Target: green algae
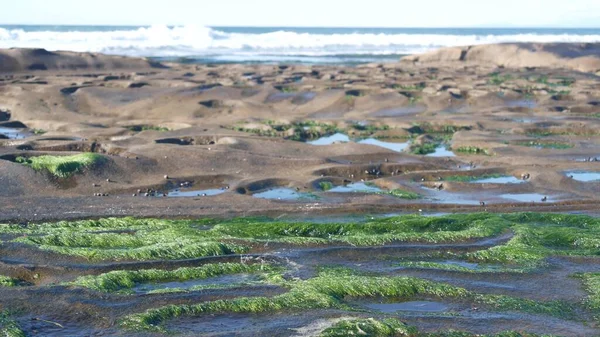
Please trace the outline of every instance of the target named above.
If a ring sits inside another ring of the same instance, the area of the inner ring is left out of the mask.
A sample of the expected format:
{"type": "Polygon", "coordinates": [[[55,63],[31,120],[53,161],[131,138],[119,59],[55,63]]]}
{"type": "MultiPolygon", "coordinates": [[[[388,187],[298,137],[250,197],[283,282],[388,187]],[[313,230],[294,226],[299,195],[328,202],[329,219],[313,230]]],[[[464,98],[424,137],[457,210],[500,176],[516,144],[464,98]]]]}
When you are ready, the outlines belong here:
{"type": "Polygon", "coordinates": [[[491,152],[487,149],[471,146],[464,146],[454,149],[455,152],[464,154],[468,154],[483,155],[490,156],[491,152]]]}
{"type": "Polygon", "coordinates": [[[414,144],[410,146],[410,153],[414,154],[415,155],[425,155],[433,153],[437,150],[435,149],[441,144],[438,142],[435,142],[431,143],[427,143],[418,145],[414,144]]]}
{"type": "Polygon", "coordinates": [[[572,307],[560,301],[540,302],[500,295],[486,295],[473,293],[463,288],[441,283],[410,277],[393,277],[340,274],[334,269],[323,271],[313,278],[305,280],[285,281],[281,285],[290,289],[286,293],[272,297],[243,297],[232,299],[212,301],[189,305],[172,305],[148,310],[142,313],[130,315],[124,318],[121,323],[126,329],[165,331],[161,324],[167,320],[183,316],[196,316],[208,314],[235,313],[269,313],[286,310],[303,310],[335,308],[349,310],[354,309],[345,303],[345,299],[369,298],[382,298],[407,299],[425,297],[460,299],[467,300],[502,311],[517,311],[563,317],[572,316],[572,307]]]}
{"type": "Polygon", "coordinates": [[[207,220],[193,221],[174,221],[153,219],[113,218],[112,219],[90,220],[33,225],[23,229],[13,226],[0,226],[1,231],[4,227],[7,232],[26,234],[13,241],[34,245],[41,249],[83,258],[93,261],[106,260],[151,260],[166,259],[170,260],[243,253],[248,252],[248,247],[232,243],[222,242],[217,238],[208,237],[194,226],[210,224],[207,220]],[[123,231],[130,235],[122,235],[123,231]]]}
{"type": "Polygon", "coordinates": [[[25,333],[21,329],[18,323],[10,317],[9,313],[5,311],[0,311],[0,336],[7,337],[26,337],[25,333]]]}
{"type": "Polygon", "coordinates": [[[395,278],[346,276],[335,277],[325,274],[303,281],[291,281],[282,285],[289,287],[289,292],[272,297],[242,297],[233,299],[204,302],[193,305],[172,305],[148,310],[144,313],[131,315],[124,318],[122,324],[125,328],[137,330],[162,330],[159,324],[169,319],[184,316],[196,316],[205,314],[228,313],[270,313],[285,310],[301,310],[335,308],[350,308],[342,302],[344,297],[373,297],[377,296],[402,297],[409,297],[418,295],[443,296],[466,296],[467,290],[451,286],[414,278],[400,277],[395,278]]]}
{"type": "Polygon", "coordinates": [[[172,271],[157,269],[153,269],[132,271],[126,270],[114,271],[96,276],[82,276],[67,285],[82,287],[103,292],[114,292],[128,290],[141,283],[156,283],[176,281],[184,281],[198,279],[205,279],[217,276],[232,274],[267,272],[272,272],[278,270],[269,264],[252,264],[252,265],[237,263],[221,263],[219,264],[209,264],[198,267],[186,267],[177,269],[172,271]]]}
{"type": "Polygon", "coordinates": [[[0,287],[17,287],[22,285],[23,283],[22,281],[18,279],[0,275],[0,287]]]}
{"type": "Polygon", "coordinates": [[[521,266],[532,267],[542,264],[545,258],[551,256],[597,256],[600,252],[600,223],[599,219],[584,216],[525,213],[519,214],[508,214],[503,217],[516,222],[510,228],[514,235],[506,244],[479,251],[466,254],[467,258],[472,261],[478,261],[490,263],[501,263],[516,264],[521,266]]]}
{"type": "Polygon", "coordinates": [[[392,318],[384,319],[380,321],[372,318],[367,318],[365,319],[357,319],[343,320],[328,328],[321,332],[320,337],[335,337],[358,336],[381,337],[389,337],[412,336],[416,334],[416,329],[407,326],[399,320],[392,318]]]}
{"type": "Polygon", "coordinates": [[[549,142],[529,141],[522,141],[514,143],[519,146],[532,147],[540,149],[558,149],[560,150],[573,148],[574,146],[573,144],[562,142],[549,142]]]}
{"type": "Polygon", "coordinates": [[[415,261],[410,261],[408,262],[402,262],[398,264],[399,266],[412,269],[428,269],[448,271],[452,271],[464,273],[525,273],[529,272],[533,270],[533,268],[510,268],[500,267],[494,266],[494,267],[482,265],[475,268],[470,268],[463,266],[455,264],[441,263],[437,262],[415,261]]]}
{"type": "MultiPolygon", "coordinates": [[[[463,273],[496,272],[525,273],[544,266],[547,258],[555,256],[600,256],[600,219],[581,215],[533,213],[496,214],[475,213],[428,217],[417,215],[407,215],[356,222],[323,224],[298,221],[284,221],[265,218],[238,218],[225,220],[209,219],[178,221],[155,219],[120,218],[23,225],[0,225],[0,234],[23,235],[13,241],[93,260],[116,259],[174,259],[195,257],[208,253],[189,248],[204,244],[225,246],[209,254],[220,255],[252,251],[257,243],[278,242],[301,246],[306,244],[372,246],[400,242],[446,243],[471,242],[478,238],[488,238],[504,234],[492,248],[482,246],[479,251],[457,252],[443,252],[444,256],[472,262],[499,265],[487,268],[484,264],[474,271],[463,267],[419,261],[402,263],[405,267],[442,269],[463,273]]],[[[490,310],[530,313],[572,319],[575,312],[585,309],[592,313],[600,311],[600,274],[584,274],[583,282],[590,295],[581,305],[556,301],[539,301],[499,295],[485,295],[454,286],[410,277],[393,277],[371,273],[360,274],[350,269],[321,268],[314,277],[307,279],[284,279],[276,267],[269,265],[216,264],[173,270],[116,271],[96,276],[83,277],[70,284],[106,292],[127,292],[140,283],[188,280],[225,274],[252,273],[238,268],[260,268],[254,271],[261,275],[261,282],[286,288],[287,292],[273,297],[243,297],[183,305],[173,305],[152,309],[124,318],[122,325],[129,329],[164,331],[163,323],[175,317],[225,313],[265,313],[319,309],[334,309],[365,312],[351,304],[356,298],[384,298],[392,300],[414,300],[433,298],[475,303],[490,310]]],[[[231,287],[237,284],[203,285],[186,289],[160,289],[149,291],[156,294],[231,287]]],[[[422,336],[472,336],[466,333],[426,334],[422,336]]],[[[498,336],[534,336],[525,334],[507,333],[498,336]]],[[[369,324],[360,318],[356,323],[369,324]]]]}
{"type": "Polygon", "coordinates": [[[93,153],[84,153],[71,156],[53,156],[47,155],[27,158],[23,157],[17,157],[16,161],[37,171],[45,171],[59,178],[67,178],[74,174],[82,171],[86,168],[92,167],[100,164],[106,161],[105,157],[101,155],[93,153]]]}
{"type": "Polygon", "coordinates": [[[332,326],[322,331],[319,337],[338,337],[355,336],[378,337],[552,337],[549,335],[543,335],[530,334],[525,332],[509,331],[491,335],[484,335],[452,330],[442,332],[430,333],[424,333],[420,332],[414,327],[408,326],[396,318],[387,318],[379,320],[372,318],[355,318],[353,319],[343,319],[332,326]]]}
{"type": "Polygon", "coordinates": [[[502,214],[475,213],[471,214],[456,214],[438,217],[411,215],[374,219],[364,222],[332,223],[316,223],[249,218],[222,220],[207,219],[192,221],[176,221],[153,219],[110,219],[30,225],[24,228],[17,225],[0,225],[0,233],[22,235],[13,241],[32,245],[42,249],[93,260],[127,260],[178,259],[244,253],[249,252],[257,243],[276,242],[298,245],[341,245],[371,246],[400,242],[448,243],[488,237],[510,232],[514,235],[504,244],[458,256],[472,262],[508,264],[519,267],[538,267],[547,256],[592,256],[600,253],[600,220],[586,216],[531,213],[502,214]]]}
{"type": "Polygon", "coordinates": [[[329,191],[330,190],[334,187],[332,183],[328,181],[321,181],[323,182],[319,182],[319,186],[321,190],[325,191],[329,191]]]}
{"type": "Polygon", "coordinates": [[[413,200],[420,199],[421,195],[417,193],[400,189],[394,189],[389,191],[383,192],[379,192],[378,194],[386,195],[390,195],[394,197],[402,199],[413,200]]]}
{"type": "Polygon", "coordinates": [[[600,322],[600,273],[587,273],[585,274],[578,275],[583,281],[584,286],[589,295],[585,300],[585,305],[591,310],[596,313],[595,315],[595,319],[600,322]]]}
{"type": "Polygon", "coordinates": [[[483,335],[479,334],[475,334],[461,331],[449,330],[449,331],[433,333],[423,333],[415,335],[415,337],[557,337],[559,336],[543,334],[543,335],[534,334],[520,331],[508,331],[490,335],[491,334],[485,334],[483,335]]]}
{"type": "Polygon", "coordinates": [[[489,74],[488,84],[493,85],[500,85],[504,83],[513,79],[512,75],[508,74],[501,74],[497,72],[496,72],[489,74]]]}

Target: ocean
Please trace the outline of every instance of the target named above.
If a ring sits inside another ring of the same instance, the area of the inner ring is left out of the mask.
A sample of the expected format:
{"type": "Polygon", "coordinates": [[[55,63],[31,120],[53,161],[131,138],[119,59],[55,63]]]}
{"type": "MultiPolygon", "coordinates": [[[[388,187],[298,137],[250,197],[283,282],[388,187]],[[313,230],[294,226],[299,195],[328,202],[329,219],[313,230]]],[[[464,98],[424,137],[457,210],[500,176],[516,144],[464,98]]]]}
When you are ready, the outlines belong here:
{"type": "Polygon", "coordinates": [[[356,64],[374,62],[393,62],[405,55],[420,53],[442,47],[508,42],[600,42],[600,28],[580,29],[534,28],[303,28],[281,27],[208,27],[199,25],[171,26],[158,25],[142,27],[136,26],[44,26],[0,25],[0,48],[44,48],[52,51],[61,50],[98,52],[117,55],[149,57],[159,60],[193,63],[297,63],[320,64],[356,64]]]}

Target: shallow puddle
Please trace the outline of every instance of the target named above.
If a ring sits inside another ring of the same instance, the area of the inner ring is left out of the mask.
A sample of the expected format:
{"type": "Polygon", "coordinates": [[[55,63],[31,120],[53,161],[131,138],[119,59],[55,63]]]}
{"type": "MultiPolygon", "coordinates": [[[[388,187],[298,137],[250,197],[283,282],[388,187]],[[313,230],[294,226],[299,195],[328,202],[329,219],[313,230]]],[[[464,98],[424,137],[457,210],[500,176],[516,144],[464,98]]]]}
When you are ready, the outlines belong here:
{"type": "Polygon", "coordinates": [[[577,181],[584,182],[600,181],[600,172],[590,172],[575,171],[571,172],[567,172],[566,175],[577,181]]]}
{"type": "Polygon", "coordinates": [[[447,149],[446,146],[443,145],[438,147],[435,150],[435,152],[428,154],[425,156],[434,157],[455,157],[456,155],[452,151],[447,149]]]}
{"type": "Polygon", "coordinates": [[[501,198],[515,201],[524,202],[542,202],[543,197],[548,199],[545,201],[551,202],[552,198],[546,196],[541,194],[535,193],[528,193],[524,194],[503,194],[499,196],[501,198]]]}
{"type": "Polygon", "coordinates": [[[440,112],[445,113],[465,113],[469,111],[469,107],[466,105],[454,105],[456,106],[452,106],[448,107],[442,111],[440,112]]]}
{"type": "MultiPolygon", "coordinates": [[[[377,146],[383,148],[397,152],[403,152],[411,144],[408,142],[389,142],[383,141],[373,138],[368,138],[357,141],[357,143],[377,146]]],[[[325,145],[329,145],[339,143],[346,143],[355,141],[346,135],[341,133],[337,133],[330,136],[325,136],[311,141],[307,141],[308,144],[321,146],[325,145]]]]}
{"type": "Polygon", "coordinates": [[[0,127],[0,139],[4,138],[13,139],[22,139],[27,138],[33,136],[30,132],[19,129],[0,127]]]}
{"type": "Polygon", "coordinates": [[[373,145],[388,149],[394,151],[399,152],[403,152],[409,146],[409,142],[406,142],[398,143],[381,141],[373,138],[367,138],[369,139],[365,139],[358,142],[360,144],[364,144],[373,145]]]}
{"type": "Polygon", "coordinates": [[[442,303],[437,302],[423,301],[410,301],[412,302],[390,303],[376,303],[366,304],[365,306],[370,309],[379,311],[385,313],[395,313],[399,311],[426,312],[443,312],[448,310],[448,306],[442,303]]]}
{"type": "Polygon", "coordinates": [[[596,157],[592,157],[578,158],[575,159],[576,162],[600,162],[600,156],[596,157]]]}
{"type": "Polygon", "coordinates": [[[449,261],[438,262],[441,264],[456,266],[462,267],[465,268],[472,270],[476,270],[477,269],[479,265],[476,263],[472,263],[461,261],[447,260],[449,261]]]}
{"type": "Polygon", "coordinates": [[[506,107],[518,107],[532,109],[536,107],[537,107],[537,102],[533,100],[526,99],[523,99],[519,100],[510,100],[505,102],[506,107]]]}
{"type": "Polygon", "coordinates": [[[318,95],[314,92],[304,92],[297,95],[292,99],[292,103],[294,104],[301,105],[307,103],[315,98],[318,95]]]}
{"type": "Polygon", "coordinates": [[[266,98],[265,103],[276,103],[291,99],[293,104],[301,105],[306,103],[310,101],[315,98],[317,94],[313,92],[304,92],[300,93],[288,92],[278,92],[270,95],[266,98]]]}
{"type": "Polygon", "coordinates": [[[519,123],[531,124],[537,122],[536,120],[529,118],[514,118],[513,121],[519,123]]]}
{"type": "Polygon", "coordinates": [[[525,181],[517,178],[513,176],[504,176],[500,177],[486,178],[471,181],[471,183],[478,183],[497,184],[519,184],[527,182],[525,181]]]}
{"type": "Polygon", "coordinates": [[[339,133],[337,133],[330,136],[328,136],[322,137],[312,141],[308,141],[307,143],[313,145],[323,146],[324,145],[330,145],[335,143],[350,142],[350,138],[347,135],[339,133]]]}
{"type": "Polygon", "coordinates": [[[468,195],[464,195],[457,193],[453,193],[445,191],[444,190],[440,191],[436,189],[425,187],[421,187],[425,190],[432,192],[429,197],[432,200],[436,203],[447,204],[470,205],[476,205],[480,203],[480,200],[469,199],[468,195]]]}
{"type": "Polygon", "coordinates": [[[275,188],[271,189],[261,192],[253,194],[253,197],[265,199],[284,200],[295,200],[302,199],[313,198],[314,196],[308,193],[302,193],[290,188],[285,188],[281,187],[279,188],[275,188]]]}
{"type": "Polygon", "coordinates": [[[384,109],[377,111],[372,114],[373,117],[394,117],[422,113],[427,111],[427,107],[420,105],[412,105],[410,106],[400,107],[384,109]]]}
{"type": "Polygon", "coordinates": [[[241,274],[233,275],[226,275],[204,279],[199,279],[183,281],[178,281],[159,283],[146,283],[135,286],[132,290],[136,293],[146,293],[159,290],[174,289],[193,290],[195,286],[201,288],[213,286],[218,287],[229,287],[235,285],[241,285],[241,284],[257,280],[256,275],[241,274]]]}
{"type": "Polygon", "coordinates": [[[174,189],[176,190],[169,191],[167,195],[169,197],[188,197],[211,196],[215,196],[223,193],[227,191],[224,189],[211,189],[201,190],[179,189],[174,189]]]}
{"type": "Polygon", "coordinates": [[[343,193],[374,193],[383,192],[383,190],[376,186],[370,185],[363,182],[358,182],[342,186],[337,186],[329,190],[328,192],[343,193]]]}

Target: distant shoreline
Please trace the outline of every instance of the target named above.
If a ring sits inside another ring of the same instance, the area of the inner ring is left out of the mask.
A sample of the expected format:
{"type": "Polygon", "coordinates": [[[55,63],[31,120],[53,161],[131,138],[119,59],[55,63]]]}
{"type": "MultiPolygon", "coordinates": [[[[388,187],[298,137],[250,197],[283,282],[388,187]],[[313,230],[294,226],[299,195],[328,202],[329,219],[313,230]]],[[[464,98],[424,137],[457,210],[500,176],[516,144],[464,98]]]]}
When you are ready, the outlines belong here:
{"type": "Polygon", "coordinates": [[[432,28],[295,27],[208,27],[199,25],[177,26],[156,25],[152,26],[96,26],[0,25],[0,48],[42,48],[51,51],[64,50],[78,52],[87,52],[136,57],[146,57],[159,61],[193,64],[295,64],[354,65],[372,63],[394,63],[403,56],[425,53],[442,48],[461,46],[506,43],[600,43],[600,28],[432,28]]]}
{"type": "MultiPolygon", "coordinates": [[[[215,28],[247,28],[270,29],[426,29],[430,30],[443,29],[461,29],[465,30],[486,29],[500,30],[507,29],[518,29],[525,30],[529,29],[538,30],[575,30],[586,29],[595,30],[600,29],[600,26],[596,27],[590,27],[586,26],[574,27],[546,26],[522,26],[524,27],[516,26],[489,26],[441,27],[402,27],[396,26],[392,27],[360,26],[276,26],[265,26],[221,25],[206,25],[206,27],[215,28]]],[[[33,24],[27,23],[23,24],[7,23],[0,23],[0,27],[84,27],[95,27],[130,28],[151,27],[156,24],[132,25],[95,24],[92,25],[78,24],[33,24]]],[[[176,27],[185,26],[184,24],[166,24],[167,27],[176,27]]]]}

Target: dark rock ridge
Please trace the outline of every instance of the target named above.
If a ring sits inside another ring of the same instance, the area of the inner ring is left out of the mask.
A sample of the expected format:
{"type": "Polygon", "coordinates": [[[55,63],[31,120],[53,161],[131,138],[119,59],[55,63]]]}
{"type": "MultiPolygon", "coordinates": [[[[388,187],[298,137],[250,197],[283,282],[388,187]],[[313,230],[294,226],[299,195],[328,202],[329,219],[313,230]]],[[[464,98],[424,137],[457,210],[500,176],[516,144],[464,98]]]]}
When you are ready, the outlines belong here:
{"type": "Polygon", "coordinates": [[[82,53],[62,51],[58,52],[51,52],[44,49],[23,49],[14,48],[10,49],[0,49],[0,72],[40,71],[53,70],[102,70],[131,69],[166,68],[162,64],[142,58],[134,58],[119,56],[106,55],[95,53],[82,53]]]}

